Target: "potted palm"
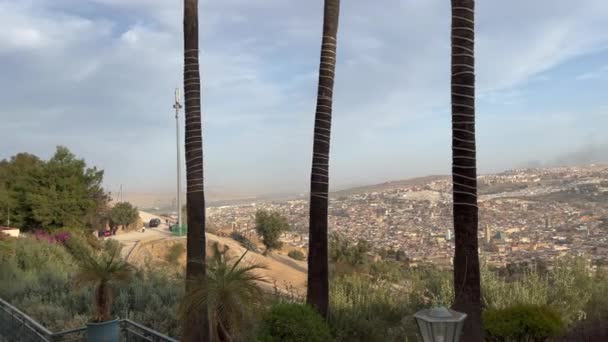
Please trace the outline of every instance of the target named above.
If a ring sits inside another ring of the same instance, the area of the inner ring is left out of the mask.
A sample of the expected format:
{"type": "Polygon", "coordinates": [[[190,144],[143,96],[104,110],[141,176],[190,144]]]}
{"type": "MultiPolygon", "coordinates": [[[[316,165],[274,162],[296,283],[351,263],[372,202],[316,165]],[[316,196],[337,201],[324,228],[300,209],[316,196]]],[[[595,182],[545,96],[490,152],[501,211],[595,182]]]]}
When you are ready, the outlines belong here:
{"type": "Polygon", "coordinates": [[[112,317],[113,287],[132,278],[134,268],[122,258],[120,254],[122,247],[117,241],[109,240],[105,242],[103,250],[99,253],[81,253],[79,260],[79,270],[76,276],[76,283],[79,285],[85,285],[94,286],[94,306],[91,321],[87,325],[87,341],[92,342],[102,341],[107,342],[118,342],[120,333],[119,322],[117,318],[112,317]]]}

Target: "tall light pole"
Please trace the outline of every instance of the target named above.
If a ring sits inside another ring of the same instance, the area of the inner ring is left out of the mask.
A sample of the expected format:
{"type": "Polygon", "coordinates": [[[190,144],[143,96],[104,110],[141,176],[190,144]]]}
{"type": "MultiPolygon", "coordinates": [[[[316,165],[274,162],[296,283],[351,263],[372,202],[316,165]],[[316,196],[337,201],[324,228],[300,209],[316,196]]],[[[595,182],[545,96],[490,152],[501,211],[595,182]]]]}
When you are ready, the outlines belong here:
{"type": "Polygon", "coordinates": [[[173,106],[175,110],[176,128],[176,135],[177,157],[177,206],[178,226],[180,230],[182,225],[181,200],[181,181],[180,144],[179,121],[179,111],[182,106],[180,103],[180,93],[179,88],[175,88],[175,102],[173,106]]]}

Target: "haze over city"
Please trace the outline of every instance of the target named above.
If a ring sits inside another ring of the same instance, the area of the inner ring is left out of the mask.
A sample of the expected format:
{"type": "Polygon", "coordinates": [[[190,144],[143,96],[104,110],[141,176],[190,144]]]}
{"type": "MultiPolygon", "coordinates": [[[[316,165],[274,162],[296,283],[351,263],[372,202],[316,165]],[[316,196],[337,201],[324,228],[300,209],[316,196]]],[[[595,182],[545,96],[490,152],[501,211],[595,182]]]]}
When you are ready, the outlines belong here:
{"type": "MultiPolygon", "coordinates": [[[[0,32],[0,138],[0,160],[25,151],[47,158],[62,144],[105,171],[105,187],[115,193],[122,183],[127,192],[171,192],[175,184],[175,150],[173,90],[182,84],[181,74],[183,46],[181,8],[168,1],[118,0],[73,1],[67,0],[35,0],[27,1],[0,1],[0,20],[7,29],[0,32]]],[[[211,195],[307,192],[310,171],[313,119],[321,26],[317,23],[323,2],[234,1],[201,1],[201,69],[202,73],[206,185],[211,195]]],[[[585,0],[574,6],[568,1],[479,2],[476,45],[478,165],[482,174],[522,166],[590,163],[608,161],[608,143],[605,132],[608,122],[608,104],[604,90],[608,82],[608,3],[600,0],[585,0]]],[[[449,43],[449,3],[444,1],[388,1],[383,6],[359,0],[342,8],[333,121],[331,172],[333,189],[432,174],[450,174],[449,43]]]]}
{"type": "Polygon", "coordinates": [[[608,341],[608,96],[608,1],[600,0],[477,1],[473,0],[290,0],[0,0],[0,341],[311,342],[365,342],[608,341]]]}

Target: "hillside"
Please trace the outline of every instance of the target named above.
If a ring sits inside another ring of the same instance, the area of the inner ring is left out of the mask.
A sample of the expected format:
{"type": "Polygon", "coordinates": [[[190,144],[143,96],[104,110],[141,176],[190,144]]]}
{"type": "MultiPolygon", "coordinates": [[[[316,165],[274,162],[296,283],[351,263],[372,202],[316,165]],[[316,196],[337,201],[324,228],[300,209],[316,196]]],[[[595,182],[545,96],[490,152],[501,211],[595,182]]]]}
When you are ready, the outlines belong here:
{"type": "MultiPolygon", "coordinates": [[[[268,268],[258,271],[269,280],[269,284],[262,284],[269,289],[273,288],[275,284],[281,290],[288,287],[294,290],[299,294],[304,295],[306,287],[306,277],[307,265],[305,261],[297,261],[281,254],[273,253],[267,256],[250,251],[244,256],[244,262],[251,264],[255,263],[264,265],[268,268]]],[[[142,241],[130,255],[129,261],[137,265],[143,265],[147,262],[160,263],[164,263],[166,254],[171,246],[178,243],[185,244],[186,240],[185,237],[175,237],[165,236],[152,240],[142,241]]],[[[245,248],[241,246],[238,242],[232,239],[207,233],[207,252],[212,244],[218,243],[221,248],[228,247],[228,256],[237,258],[245,252],[245,248]]],[[[185,253],[179,258],[179,267],[185,267],[186,258],[185,253]]]]}
{"type": "Polygon", "coordinates": [[[349,196],[357,194],[375,192],[390,190],[391,189],[402,188],[410,186],[423,186],[431,182],[438,180],[447,178],[447,176],[431,175],[427,176],[402,180],[392,181],[376,184],[357,187],[342,190],[329,193],[331,197],[349,196]]]}

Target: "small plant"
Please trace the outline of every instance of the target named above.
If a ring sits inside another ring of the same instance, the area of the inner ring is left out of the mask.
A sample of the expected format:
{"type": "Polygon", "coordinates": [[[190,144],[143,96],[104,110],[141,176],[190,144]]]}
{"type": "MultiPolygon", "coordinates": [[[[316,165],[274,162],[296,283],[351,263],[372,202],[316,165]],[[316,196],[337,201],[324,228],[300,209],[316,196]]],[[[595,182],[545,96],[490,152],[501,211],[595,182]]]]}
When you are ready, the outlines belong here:
{"type": "Polygon", "coordinates": [[[266,267],[259,264],[241,265],[243,259],[248,251],[244,252],[234,263],[226,254],[229,248],[220,249],[217,242],[212,247],[213,254],[208,260],[206,278],[189,282],[190,289],[186,294],[179,309],[182,323],[200,318],[200,310],[206,303],[208,311],[208,315],[214,341],[231,341],[240,340],[254,321],[256,313],[261,310],[265,297],[264,293],[258,284],[267,282],[267,280],[255,272],[266,267]]]}
{"type": "Polygon", "coordinates": [[[232,232],[230,235],[231,238],[236,241],[240,243],[241,243],[241,245],[249,250],[254,252],[259,253],[259,250],[256,245],[251,242],[247,237],[242,234],[238,232],[232,232]]]}
{"type": "Polygon", "coordinates": [[[302,261],[306,260],[306,255],[305,257],[304,253],[299,250],[293,250],[289,252],[288,251],[288,256],[293,259],[297,260],[302,261]]]}
{"type": "Polygon", "coordinates": [[[180,243],[176,243],[171,246],[165,256],[166,261],[169,263],[173,265],[177,265],[179,259],[183,254],[185,252],[185,248],[184,244],[180,243]]]}
{"type": "Polygon", "coordinates": [[[333,233],[329,239],[329,258],[331,262],[338,263],[355,267],[362,266],[367,263],[367,253],[372,249],[367,241],[361,239],[355,244],[350,241],[346,236],[337,233],[333,233]]]}
{"type": "Polygon", "coordinates": [[[122,247],[117,241],[109,240],[104,245],[103,251],[99,254],[91,253],[79,253],[77,261],[79,264],[79,269],[75,279],[77,285],[85,285],[89,284],[95,286],[94,299],[94,306],[92,322],[104,322],[112,319],[113,286],[119,283],[127,281],[132,278],[134,271],[133,267],[121,258],[120,253],[122,247]]]}
{"type": "Polygon", "coordinates": [[[491,341],[510,342],[537,342],[545,341],[549,338],[559,335],[564,330],[564,325],[561,318],[557,312],[550,307],[538,305],[521,304],[503,309],[494,309],[486,310],[483,315],[484,326],[486,334],[491,341]]]}
{"type": "Polygon", "coordinates": [[[258,336],[258,341],[263,342],[324,342],[333,341],[328,325],[319,314],[308,305],[291,303],[280,303],[273,306],[263,319],[258,336]]]}
{"type": "Polygon", "coordinates": [[[407,290],[385,281],[380,281],[363,274],[344,275],[332,278],[330,282],[330,309],[329,321],[332,332],[337,341],[362,342],[409,341],[416,341],[415,336],[407,335],[404,324],[414,321],[405,318],[411,317],[411,313],[417,311],[418,307],[411,305],[410,297],[420,300],[422,296],[420,292],[415,293],[409,292],[425,285],[410,284],[407,290]]]}

